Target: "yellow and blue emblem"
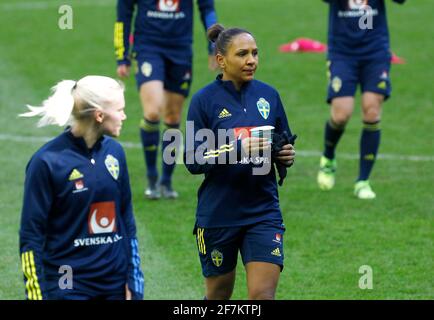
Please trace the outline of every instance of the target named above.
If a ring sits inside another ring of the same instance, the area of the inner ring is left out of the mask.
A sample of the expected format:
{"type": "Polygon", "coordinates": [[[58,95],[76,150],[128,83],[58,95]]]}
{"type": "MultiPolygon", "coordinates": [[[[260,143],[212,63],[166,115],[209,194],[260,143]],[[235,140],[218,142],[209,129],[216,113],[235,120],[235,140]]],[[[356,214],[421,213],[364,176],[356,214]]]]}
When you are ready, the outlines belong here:
{"type": "Polygon", "coordinates": [[[269,117],[270,111],[270,105],[268,102],[268,101],[261,97],[257,102],[256,104],[259,112],[264,119],[266,119],[269,117]]]}
{"type": "Polygon", "coordinates": [[[219,251],[215,249],[211,253],[212,260],[214,265],[218,267],[220,267],[222,265],[223,261],[223,254],[219,251]]]}
{"type": "Polygon", "coordinates": [[[109,154],[108,154],[104,162],[107,169],[111,175],[115,180],[117,180],[119,176],[119,162],[116,158],[109,154]]]}
{"type": "Polygon", "coordinates": [[[334,92],[338,93],[341,90],[342,86],[342,81],[339,77],[335,76],[332,80],[331,86],[334,91],[334,92]]]}

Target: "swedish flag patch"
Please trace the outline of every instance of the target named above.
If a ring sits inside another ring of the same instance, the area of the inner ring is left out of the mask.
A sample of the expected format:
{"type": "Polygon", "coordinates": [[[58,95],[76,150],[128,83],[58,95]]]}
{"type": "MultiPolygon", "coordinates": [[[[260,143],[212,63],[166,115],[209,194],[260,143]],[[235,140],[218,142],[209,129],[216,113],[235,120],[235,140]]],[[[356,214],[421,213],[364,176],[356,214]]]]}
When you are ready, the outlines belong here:
{"type": "Polygon", "coordinates": [[[264,119],[267,119],[270,113],[270,105],[268,102],[268,101],[261,97],[257,102],[257,107],[259,112],[264,119]]]}
{"type": "Polygon", "coordinates": [[[111,175],[115,180],[117,180],[119,176],[119,170],[120,172],[119,165],[119,161],[113,156],[109,154],[108,154],[104,162],[107,169],[111,175]]]}
{"type": "Polygon", "coordinates": [[[223,254],[219,251],[217,250],[213,250],[211,253],[211,257],[214,265],[218,267],[220,267],[222,265],[223,261],[223,254]]]}

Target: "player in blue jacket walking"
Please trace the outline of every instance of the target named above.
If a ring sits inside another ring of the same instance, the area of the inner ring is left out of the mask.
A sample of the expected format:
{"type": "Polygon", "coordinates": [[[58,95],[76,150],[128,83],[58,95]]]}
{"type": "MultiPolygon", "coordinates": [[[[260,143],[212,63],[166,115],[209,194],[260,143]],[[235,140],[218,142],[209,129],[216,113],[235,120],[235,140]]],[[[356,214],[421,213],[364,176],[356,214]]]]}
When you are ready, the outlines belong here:
{"type": "Polygon", "coordinates": [[[293,146],[287,142],[270,160],[270,144],[269,137],[256,137],[251,134],[254,127],[274,127],[274,137],[286,133],[291,135],[284,109],[277,90],[253,78],[258,65],[258,50],[255,39],[250,32],[237,28],[224,29],[221,25],[216,24],[208,30],[208,38],[216,44],[216,60],[222,72],[214,82],[202,89],[194,95],[188,112],[185,157],[185,162],[189,171],[194,174],[204,174],[205,178],[199,189],[195,231],[202,271],[205,278],[207,299],[229,299],[233,291],[238,252],[240,252],[247,272],[248,292],[249,299],[273,299],[281,270],[283,269],[283,235],[285,230],[279,205],[278,192],[274,168],[270,167],[271,161],[277,162],[283,166],[291,166],[294,160],[295,152],[293,146]],[[268,165],[268,170],[255,174],[254,169],[268,165]]]}
{"type": "MultiPolygon", "coordinates": [[[[363,128],[360,140],[360,151],[359,174],[354,187],[354,195],[360,199],[374,199],[376,195],[368,181],[376,158],[380,142],[380,125],[382,104],[391,95],[390,68],[391,56],[385,6],[385,0],[324,0],[329,6],[328,55],[329,78],[327,102],[331,104],[331,115],[325,126],[324,137],[324,152],[320,160],[320,167],[317,177],[318,186],[323,190],[329,190],[334,187],[337,164],[335,157],[335,149],[354,110],[354,97],[358,84],[361,84],[362,98],[362,110],[363,128]]],[[[392,0],[402,4],[406,0],[392,0]]]]}
{"type": "MultiPolygon", "coordinates": [[[[120,77],[128,77],[130,70],[130,38],[132,17],[135,11],[133,57],[137,61],[136,80],[143,111],[140,133],[147,171],[148,186],[145,192],[145,197],[152,199],[158,199],[162,196],[170,199],[178,198],[178,193],[172,188],[172,177],[175,166],[174,162],[162,161],[162,174],[160,180],[157,168],[157,155],[160,138],[159,124],[162,115],[165,126],[164,132],[179,128],[184,100],[189,94],[192,78],[192,70],[193,8],[193,0],[118,0],[117,9],[117,21],[115,25],[115,48],[118,67],[117,72],[120,77]]],[[[197,0],[198,5],[205,30],[217,21],[213,0],[197,0]]],[[[212,47],[209,43],[209,69],[215,69],[215,64],[212,58],[212,47]]],[[[162,152],[169,145],[173,146],[172,140],[162,140],[162,152]]]]}
{"type": "Polygon", "coordinates": [[[27,164],[20,232],[20,250],[27,300],[52,299],[143,299],[144,278],[140,268],[140,262],[127,165],[124,152],[120,144],[110,137],[118,137],[125,119],[123,86],[111,78],[99,76],[86,76],[78,81],[64,80],[55,85],[53,95],[43,102],[43,107],[28,107],[32,110],[22,116],[42,116],[38,126],[53,124],[62,126],[66,124],[70,125],[63,133],[40,148],[27,164]]]}

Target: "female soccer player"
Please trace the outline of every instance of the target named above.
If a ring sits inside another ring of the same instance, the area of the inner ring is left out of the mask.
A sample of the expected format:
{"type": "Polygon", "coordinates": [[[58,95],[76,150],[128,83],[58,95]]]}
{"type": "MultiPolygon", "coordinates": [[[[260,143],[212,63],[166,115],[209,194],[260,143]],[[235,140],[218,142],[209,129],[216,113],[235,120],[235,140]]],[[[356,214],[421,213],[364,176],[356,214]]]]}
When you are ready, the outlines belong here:
{"type": "MultiPolygon", "coordinates": [[[[157,168],[157,155],[160,138],[160,119],[162,114],[165,127],[164,133],[168,130],[177,130],[181,121],[182,107],[185,99],[189,94],[192,78],[192,60],[193,14],[193,0],[119,0],[117,7],[117,21],[115,25],[115,46],[117,62],[117,74],[122,78],[128,76],[130,71],[130,55],[129,51],[131,24],[133,14],[136,8],[134,35],[134,57],[137,62],[136,79],[143,111],[140,133],[147,171],[148,186],[145,191],[145,197],[149,199],[158,199],[162,197],[170,199],[178,198],[178,193],[172,188],[172,177],[175,166],[174,162],[163,157],[162,168],[162,174],[160,180],[157,168]]],[[[217,21],[213,0],[197,0],[202,20],[205,30],[217,21]]],[[[209,44],[209,69],[215,69],[215,60],[211,58],[213,48],[209,44]]],[[[169,145],[173,146],[172,140],[162,139],[162,152],[169,145]]]]}
{"type": "Polygon", "coordinates": [[[140,267],[140,262],[127,165],[124,152],[120,144],[110,137],[118,137],[125,119],[124,87],[114,79],[101,76],[87,76],[77,81],[67,80],[59,82],[53,89],[54,93],[39,107],[28,107],[31,111],[21,116],[41,116],[39,127],[51,124],[62,126],[69,124],[65,131],[39,149],[27,164],[20,232],[20,251],[27,298],[31,300],[50,299],[139,299],[143,297],[144,280],[140,267]]]}
{"type": "MultiPolygon", "coordinates": [[[[323,0],[329,3],[330,9],[329,15],[328,50],[329,81],[327,102],[331,104],[331,115],[325,126],[324,135],[324,151],[320,161],[320,167],[317,177],[318,187],[323,190],[329,190],[334,187],[337,164],[335,156],[335,149],[354,110],[354,97],[358,84],[362,86],[362,113],[363,127],[360,142],[359,174],[354,187],[354,195],[360,199],[374,199],[376,195],[368,181],[377,155],[380,142],[380,129],[381,111],[383,102],[389,98],[391,93],[391,85],[389,76],[391,55],[390,51],[389,38],[384,0],[323,0]]],[[[406,0],[392,0],[402,4],[406,0]]]]}
{"type": "MultiPolygon", "coordinates": [[[[283,268],[283,235],[285,230],[280,209],[275,172],[271,170],[255,175],[253,169],[270,161],[266,156],[250,157],[249,154],[269,155],[270,143],[267,138],[254,137],[249,134],[252,127],[274,126],[274,134],[279,135],[285,131],[290,134],[286,116],[278,92],[267,84],[254,80],[254,75],[258,65],[258,49],[253,35],[248,31],[237,28],[225,29],[217,23],[208,30],[208,38],[216,44],[216,60],[222,72],[214,82],[199,91],[192,99],[187,118],[187,133],[191,124],[196,137],[207,136],[207,142],[218,148],[204,148],[204,142],[199,139],[186,140],[185,164],[192,174],[205,174],[205,178],[199,190],[195,229],[199,254],[206,286],[206,299],[229,299],[233,291],[238,252],[240,252],[247,272],[248,294],[249,299],[274,299],[280,273],[283,268]],[[234,140],[226,139],[222,142],[215,138],[223,131],[227,131],[234,140]],[[227,158],[236,158],[235,162],[227,163],[227,158]]],[[[295,155],[294,147],[286,143],[273,160],[285,166],[292,165],[295,155]]]]}

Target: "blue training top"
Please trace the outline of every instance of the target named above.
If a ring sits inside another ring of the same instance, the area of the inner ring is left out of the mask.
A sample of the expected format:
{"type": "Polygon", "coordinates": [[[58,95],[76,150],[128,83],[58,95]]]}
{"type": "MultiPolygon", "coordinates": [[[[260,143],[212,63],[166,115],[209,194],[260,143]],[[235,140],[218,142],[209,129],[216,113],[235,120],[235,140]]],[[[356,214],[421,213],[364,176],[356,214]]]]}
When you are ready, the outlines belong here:
{"type": "Polygon", "coordinates": [[[266,175],[254,175],[252,170],[254,166],[259,166],[264,159],[253,159],[241,155],[241,140],[249,135],[249,129],[253,127],[270,125],[275,127],[275,132],[280,134],[284,131],[291,135],[284,109],[278,92],[270,86],[257,80],[253,80],[244,84],[238,92],[231,81],[222,81],[220,74],[215,81],[202,89],[193,96],[188,113],[184,160],[189,171],[194,174],[205,174],[205,178],[198,191],[198,202],[196,215],[198,227],[223,227],[247,225],[265,220],[283,221],[279,205],[277,185],[274,165],[266,175]],[[189,129],[189,120],[194,122],[194,136],[200,129],[207,128],[212,130],[217,140],[219,129],[229,130],[233,139],[221,141],[206,141],[217,148],[204,146],[205,139],[193,138],[189,129]],[[233,164],[228,164],[232,155],[236,160],[233,164]],[[227,164],[220,164],[219,160],[224,160],[227,164]]]}
{"type": "Polygon", "coordinates": [[[61,266],[71,266],[73,273],[73,288],[92,295],[108,293],[113,293],[127,283],[134,296],[140,299],[143,295],[143,275],[140,269],[140,262],[136,237],[136,228],[133,213],[127,165],[124,152],[120,144],[113,139],[103,136],[89,151],[83,138],[75,138],[70,131],[66,131],[40,148],[29,161],[26,171],[26,175],[20,233],[20,247],[27,298],[33,300],[46,298],[47,291],[59,286],[59,279],[63,274],[58,272],[61,266]]]}
{"type": "MultiPolygon", "coordinates": [[[[118,0],[117,7],[117,21],[115,25],[114,41],[116,58],[118,64],[129,64],[129,38],[131,30],[131,23],[136,5],[137,9],[135,18],[134,33],[134,51],[138,52],[145,46],[152,46],[160,48],[177,48],[186,46],[190,51],[193,37],[193,0],[118,0]]],[[[205,30],[217,22],[217,18],[214,8],[214,0],[197,0],[198,5],[205,30]]],[[[209,41],[208,46],[209,53],[212,53],[213,47],[209,41]]]]}
{"type": "MultiPolygon", "coordinates": [[[[328,59],[345,59],[352,58],[363,59],[390,58],[391,54],[390,52],[389,35],[386,15],[385,0],[322,0],[329,3],[330,7],[329,14],[328,39],[328,59]],[[369,28],[369,21],[372,17],[372,28],[369,28]]],[[[393,0],[395,2],[402,3],[406,0],[393,0]]]]}

